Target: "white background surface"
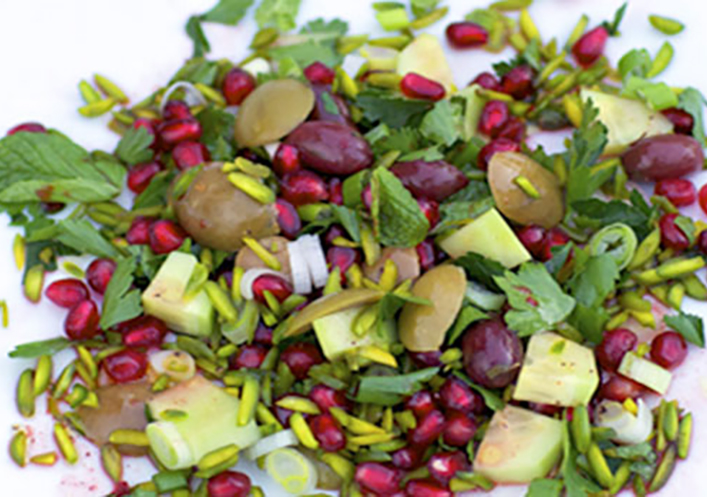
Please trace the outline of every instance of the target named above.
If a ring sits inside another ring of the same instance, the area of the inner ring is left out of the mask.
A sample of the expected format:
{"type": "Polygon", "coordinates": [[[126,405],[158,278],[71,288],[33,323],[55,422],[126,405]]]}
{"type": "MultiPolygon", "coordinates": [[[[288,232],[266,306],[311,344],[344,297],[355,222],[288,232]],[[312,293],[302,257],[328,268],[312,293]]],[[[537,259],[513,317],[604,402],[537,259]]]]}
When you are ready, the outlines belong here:
{"type": "MultiPolygon", "coordinates": [[[[86,148],[112,150],[118,138],[105,128],[105,120],[82,120],[75,110],[82,104],[76,86],[79,80],[98,72],[115,79],[136,102],[165,82],[191,53],[191,43],[182,30],[189,15],[209,9],[216,0],[0,0],[0,135],[18,122],[35,121],[60,129],[86,148]]],[[[10,360],[5,354],[17,344],[60,335],[65,312],[46,302],[34,306],[23,299],[20,289],[21,276],[12,263],[11,244],[16,231],[6,227],[6,218],[0,219],[0,299],[7,299],[10,309],[10,329],[0,329],[0,495],[51,496],[72,496],[105,495],[112,489],[109,481],[95,465],[96,449],[81,441],[82,454],[91,453],[72,468],[61,460],[53,469],[30,467],[20,470],[9,459],[6,449],[13,424],[25,424],[14,407],[14,389],[19,372],[33,365],[30,361],[10,360]]],[[[677,86],[692,85],[707,93],[707,70],[704,65],[707,40],[703,25],[707,15],[707,4],[696,0],[633,0],[622,26],[623,37],[609,41],[609,52],[613,60],[632,47],[646,47],[654,54],[665,38],[650,27],[646,18],[651,12],[675,16],[688,23],[688,30],[671,40],[676,49],[676,59],[665,74],[666,81],[677,86]]],[[[707,353],[692,350],[689,361],[677,372],[670,394],[695,414],[696,436],[690,460],[680,464],[662,496],[707,495],[702,474],[707,460],[707,367],[707,353]]],[[[531,12],[546,39],[556,35],[563,41],[582,12],[590,14],[593,25],[611,17],[621,2],[612,0],[537,0],[531,12]]],[[[318,17],[340,17],[350,22],[352,34],[378,32],[368,0],[303,0],[299,23],[318,17]]],[[[210,25],[205,28],[213,48],[212,57],[243,58],[255,28],[251,15],[237,29],[210,25]]],[[[462,86],[497,59],[477,50],[452,53],[451,58],[457,85],[462,86]]],[[[30,446],[30,455],[54,449],[45,415],[38,403],[38,414],[31,422],[37,436],[30,446]]],[[[445,25],[486,2],[447,0],[452,12],[432,30],[440,35],[445,25]]],[[[132,484],[146,478],[139,463],[129,462],[126,475],[132,484]]],[[[494,491],[493,496],[513,496],[525,494],[520,488],[501,488],[494,491]]],[[[706,218],[694,208],[687,213],[706,218]]],[[[697,180],[700,185],[706,179],[703,172],[697,180]]],[[[279,495],[271,486],[268,495],[279,495]]]]}

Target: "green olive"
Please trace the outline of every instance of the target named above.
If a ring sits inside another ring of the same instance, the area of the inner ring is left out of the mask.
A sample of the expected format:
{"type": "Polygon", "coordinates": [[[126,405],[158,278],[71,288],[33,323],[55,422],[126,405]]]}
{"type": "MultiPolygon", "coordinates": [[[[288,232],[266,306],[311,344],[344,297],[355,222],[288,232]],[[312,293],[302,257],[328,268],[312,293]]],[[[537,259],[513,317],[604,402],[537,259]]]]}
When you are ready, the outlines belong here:
{"type": "MultiPolygon", "coordinates": [[[[281,266],[280,272],[291,278],[291,271],[288,248],[289,239],[279,236],[274,236],[261,239],[259,243],[271,253],[275,256],[276,259],[280,262],[281,266]]],[[[257,268],[268,268],[264,261],[247,246],[241,249],[238,253],[235,262],[235,266],[241,267],[245,270],[257,268]]]]}
{"type": "Polygon", "coordinates": [[[564,215],[564,209],[562,191],[559,183],[555,175],[530,158],[522,154],[514,152],[503,152],[494,154],[490,161],[488,169],[488,179],[494,199],[499,210],[505,216],[513,221],[525,225],[535,224],[549,229],[557,225],[562,219],[564,215]],[[534,198],[517,183],[521,177],[537,191],[538,198],[534,198]]]}
{"type": "Polygon", "coordinates": [[[314,92],[306,85],[293,79],[272,80],[256,88],[242,103],[238,111],[235,124],[235,138],[239,145],[245,147],[256,147],[277,141],[287,135],[306,119],[313,109],[315,102],[314,92]]]}
{"type": "Polygon", "coordinates": [[[590,252],[593,256],[606,254],[614,259],[619,269],[624,269],[632,260],[636,251],[638,244],[637,238],[632,228],[625,224],[621,223],[616,223],[605,227],[592,236],[589,244],[590,252]]]}
{"type": "Polygon", "coordinates": [[[399,319],[398,326],[400,340],[407,349],[414,352],[437,351],[443,343],[448,329],[452,326],[461,308],[466,290],[467,282],[464,271],[459,267],[451,265],[441,265],[427,272],[413,285],[412,292],[415,296],[429,300],[432,305],[425,305],[408,303],[404,306],[399,319]]]}
{"type": "Polygon", "coordinates": [[[198,173],[184,195],[173,203],[174,211],[181,226],[202,246],[225,251],[235,251],[242,247],[244,237],[252,237],[258,239],[278,234],[277,212],[274,204],[265,205],[255,200],[233,185],[222,171],[222,163],[212,163],[198,173]]]}

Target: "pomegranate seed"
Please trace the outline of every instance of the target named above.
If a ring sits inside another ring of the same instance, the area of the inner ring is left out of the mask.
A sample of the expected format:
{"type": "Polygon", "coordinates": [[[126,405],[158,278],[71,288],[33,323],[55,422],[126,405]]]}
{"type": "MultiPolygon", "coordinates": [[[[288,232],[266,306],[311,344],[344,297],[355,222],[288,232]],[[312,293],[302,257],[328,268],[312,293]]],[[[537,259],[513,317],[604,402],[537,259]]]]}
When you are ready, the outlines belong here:
{"type": "Polygon", "coordinates": [[[691,135],[694,127],[694,119],[691,114],[682,109],[674,108],[670,108],[662,111],[662,114],[673,124],[675,133],[687,135],[691,135]]]}
{"type": "Polygon", "coordinates": [[[172,152],[172,157],[178,169],[182,170],[182,171],[202,164],[210,160],[210,154],[206,146],[199,142],[193,141],[187,141],[176,144],[172,152]]]}
{"type": "Polygon", "coordinates": [[[163,112],[163,117],[165,121],[168,121],[182,119],[189,119],[193,117],[192,113],[189,107],[185,102],[178,100],[169,100],[165,105],[163,112]]]}
{"type": "Polygon", "coordinates": [[[259,324],[255,331],[253,341],[256,343],[268,346],[271,346],[273,342],[273,330],[269,328],[262,323],[259,324]]]}
{"type": "Polygon", "coordinates": [[[408,440],[412,445],[425,447],[435,442],[438,438],[443,433],[445,425],[445,417],[439,410],[432,410],[419,419],[416,427],[408,432],[408,440]]]}
{"type": "Polygon", "coordinates": [[[179,249],[184,242],[187,236],[186,232],[177,224],[170,220],[163,219],[155,222],[150,226],[149,235],[149,241],[150,247],[155,254],[166,254],[179,249]]]}
{"type": "Polygon", "coordinates": [[[509,119],[510,113],[507,103],[499,100],[493,100],[486,103],[482,111],[479,121],[478,127],[479,131],[493,138],[497,137],[500,131],[509,119]]]}
{"type": "Polygon", "coordinates": [[[355,481],[362,488],[375,493],[385,495],[392,494],[399,490],[402,477],[402,473],[398,470],[377,462],[366,462],[358,465],[355,474],[355,481]]]}
{"type": "Polygon", "coordinates": [[[329,229],[325,235],[324,240],[324,244],[327,246],[331,246],[334,244],[334,240],[340,237],[345,237],[346,235],[343,229],[340,225],[332,225],[329,229]]]}
{"type": "Polygon", "coordinates": [[[548,416],[553,417],[561,413],[562,409],[561,407],[553,405],[537,403],[530,402],[528,406],[532,411],[548,416]]]}
{"type": "Polygon", "coordinates": [[[155,161],[136,165],[128,171],[127,178],[127,186],[132,192],[138,194],[143,192],[148,187],[152,180],[163,168],[159,162],[155,161]]]}
{"type": "Polygon", "coordinates": [[[291,345],[284,349],[280,356],[280,360],[286,364],[292,373],[297,379],[301,380],[306,378],[310,368],[323,362],[322,357],[317,346],[311,343],[300,342],[291,345]]]}
{"type": "Polygon", "coordinates": [[[484,146],[479,152],[477,160],[477,167],[483,171],[487,170],[489,162],[494,154],[501,152],[519,152],[520,148],[519,144],[506,138],[499,138],[494,140],[493,140],[484,146]]]}
{"type": "Polygon", "coordinates": [[[424,272],[432,268],[435,264],[435,252],[434,243],[430,240],[425,240],[416,246],[416,250],[420,263],[421,270],[424,272]]]}
{"type": "Polygon", "coordinates": [[[441,405],[446,409],[459,411],[467,414],[474,413],[480,414],[484,410],[485,406],[484,399],[458,378],[449,377],[442,386],[439,392],[439,397],[441,405]]]}
{"type": "Polygon", "coordinates": [[[417,419],[424,417],[432,411],[437,408],[436,404],[431,393],[423,390],[415,393],[406,400],[405,404],[405,408],[411,411],[417,419]]]}
{"type": "Polygon", "coordinates": [[[338,178],[331,178],[329,181],[329,202],[336,205],[343,205],[343,189],[341,180],[338,178]]]}
{"type": "Polygon", "coordinates": [[[539,258],[543,252],[546,233],[545,229],[536,225],[530,225],[524,227],[517,232],[518,238],[525,247],[534,257],[539,258]]]}
{"type": "Polygon", "coordinates": [[[597,360],[602,367],[609,371],[615,371],[619,366],[626,353],[635,349],[638,343],[638,338],[634,332],[624,328],[618,328],[606,332],[600,344],[596,347],[595,352],[597,360]]]}
{"type": "Polygon", "coordinates": [[[513,68],[502,77],[501,84],[504,92],[511,95],[518,100],[522,100],[530,96],[534,91],[533,81],[534,75],[533,70],[530,66],[522,65],[513,68]]]}
{"type": "Polygon", "coordinates": [[[277,219],[281,232],[288,238],[294,240],[300,232],[302,225],[299,215],[295,207],[289,202],[283,199],[277,199],[276,204],[277,214],[277,219]]]}
{"type": "Polygon", "coordinates": [[[411,446],[406,446],[397,450],[391,454],[391,463],[397,468],[404,470],[411,470],[417,468],[422,462],[423,451],[418,448],[411,446]]]}
{"type": "Polygon", "coordinates": [[[66,317],[64,324],[64,329],[67,336],[73,340],[84,340],[92,338],[98,334],[99,330],[99,324],[100,316],[96,304],[91,300],[83,300],[71,309],[66,317]]]}
{"type": "Polygon", "coordinates": [[[94,260],[88,267],[86,271],[86,278],[89,285],[93,290],[100,294],[104,294],[116,267],[116,263],[110,259],[100,258],[94,260]]]}
{"type": "Polygon", "coordinates": [[[599,26],[585,33],[573,46],[571,51],[575,59],[579,65],[586,68],[593,64],[603,55],[606,42],[609,36],[608,31],[603,26],[599,26]]]}
{"type": "Polygon", "coordinates": [[[426,352],[421,352],[409,353],[410,357],[415,364],[420,368],[441,366],[440,358],[442,354],[442,351],[430,351],[426,352]]]}
{"type": "Polygon", "coordinates": [[[162,143],[170,148],[181,142],[188,141],[197,141],[201,138],[202,132],[201,124],[195,119],[192,118],[188,119],[180,119],[168,121],[160,124],[158,131],[162,143]]]}
{"type": "Polygon", "coordinates": [[[478,75],[473,81],[471,81],[470,85],[477,84],[483,88],[494,91],[502,92],[502,87],[496,76],[489,72],[483,72],[478,75]]]}
{"type": "Polygon", "coordinates": [[[522,143],[526,136],[526,126],[520,118],[513,116],[511,116],[498,132],[497,138],[505,138],[513,141],[517,143],[522,143]]]}
{"type": "Polygon", "coordinates": [[[297,206],[326,201],[329,196],[327,185],[323,179],[311,171],[306,171],[302,170],[286,176],[281,183],[282,193],[282,197],[294,205],[297,206]]]}
{"type": "Polygon", "coordinates": [[[452,497],[453,493],[447,489],[430,479],[413,479],[406,482],[405,489],[406,495],[412,497],[452,497]]]}
{"type": "Polygon", "coordinates": [[[272,168],[277,176],[283,177],[301,170],[301,165],[300,158],[298,149],[292,145],[282,143],[279,146],[273,158],[272,164],[272,168]]]}
{"type": "Polygon", "coordinates": [[[415,73],[409,73],[400,81],[400,88],[403,94],[409,98],[436,101],[440,100],[445,97],[446,91],[444,86],[437,82],[415,73]]]}
{"type": "Polygon", "coordinates": [[[678,216],[678,214],[664,214],[659,221],[659,226],[661,234],[661,240],[663,245],[668,248],[678,251],[686,250],[690,245],[690,241],[683,231],[675,222],[675,220],[678,216]]]}
{"type": "Polygon", "coordinates": [[[328,85],[333,83],[335,78],[335,72],[333,70],[322,63],[317,61],[311,64],[304,69],[304,76],[313,84],[321,84],[328,85]]]}
{"type": "Polygon", "coordinates": [[[699,235],[696,242],[696,246],[701,253],[707,255],[707,231],[702,231],[699,235]]]}
{"type": "Polygon", "coordinates": [[[22,123],[12,128],[7,132],[7,136],[10,136],[20,132],[39,133],[46,133],[47,131],[45,127],[42,124],[34,122],[28,122],[26,123],[22,123]]]}
{"type": "Polygon", "coordinates": [[[329,408],[336,407],[347,409],[351,408],[350,403],[347,399],[344,391],[336,390],[326,385],[319,384],[316,385],[310,390],[309,397],[323,412],[329,412],[329,408]]]}
{"type": "Polygon", "coordinates": [[[542,253],[542,260],[547,261],[551,259],[553,255],[552,250],[555,247],[560,247],[566,245],[570,240],[569,236],[564,232],[558,228],[553,228],[547,232],[542,253]]]}
{"type": "Polygon", "coordinates": [[[256,369],[260,367],[264,360],[268,352],[268,348],[260,344],[247,344],[240,347],[238,353],[231,357],[230,363],[231,369],[241,369],[245,368],[252,369],[256,369]]]}
{"type": "Polygon", "coordinates": [[[443,436],[444,443],[451,446],[458,447],[464,447],[472,440],[477,430],[477,425],[473,418],[463,412],[453,411],[448,414],[443,436]]]}
{"type": "Polygon", "coordinates": [[[420,208],[424,214],[428,221],[431,229],[432,229],[436,226],[440,219],[439,204],[433,200],[431,200],[424,198],[418,198],[417,202],[420,208]]]}
{"type": "Polygon", "coordinates": [[[468,471],[470,467],[467,456],[462,451],[453,451],[451,452],[439,452],[432,455],[427,465],[431,477],[443,485],[447,485],[457,472],[462,471],[468,471]]]}
{"type": "Polygon", "coordinates": [[[110,378],[117,383],[125,383],[135,381],[143,377],[147,371],[148,363],[148,359],[146,354],[132,349],[126,349],[109,356],[103,360],[103,367],[110,378]]]}
{"type": "Polygon", "coordinates": [[[470,22],[457,22],[449,25],[446,29],[446,35],[447,39],[452,46],[456,48],[469,48],[482,46],[487,43],[488,37],[488,31],[483,27],[477,24],[470,22]]]}
{"type": "Polygon", "coordinates": [[[661,334],[654,338],[651,344],[651,348],[650,355],[654,362],[667,369],[672,369],[680,365],[686,358],[688,351],[687,343],[682,335],[673,331],[669,331],[661,334]]]}
{"type": "Polygon", "coordinates": [[[255,300],[262,304],[267,304],[264,294],[265,291],[269,291],[280,303],[284,302],[293,292],[292,287],[288,281],[274,274],[267,274],[256,278],[253,282],[252,289],[255,300]]]}
{"type": "Polygon", "coordinates": [[[335,267],[339,267],[342,279],[345,279],[346,272],[355,264],[360,262],[360,253],[354,248],[333,246],[327,250],[326,258],[328,266],[331,270],[335,267]]]}
{"type": "Polygon", "coordinates": [[[124,481],[116,482],[111,494],[112,497],[124,497],[128,496],[132,493],[132,489],[128,483],[124,481]]]}
{"type": "Polygon", "coordinates": [[[658,195],[666,197],[674,206],[679,207],[689,206],[695,202],[697,197],[697,192],[695,186],[690,180],[681,178],[662,179],[656,183],[654,193],[658,195]]]}
{"type": "Polygon", "coordinates": [[[309,425],[315,437],[324,451],[329,452],[337,452],[344,449],[346,445],[346,436],[336,420],[331,414],[321,414],[314,417],[309,420],[309,425]]]}
{"type": "Polygon", "coordinates": [[[698,197],[698,201],[703,213],[707,214],[707,183],[700,188],[698,197]]]}
{"type": "Polygon", "coordinates": [[[45,292],[46,297],[56,305],[65,308],[69,309],[81,302],[89,298],[89,290],[83,282],[77,279],[63,279],[54,282],[49,285],[45,292]]]}
{"type": "Polygon", "coordinates": [[[361,200],[363,204],[367,211],[371,210],[373,200],[372,191],[370,184],[367,184],[363,189],[361,193],[361,200]]]}
{"type": "Polygon", "coordinates": [[[155,347],[160,346],[169,330],[166,324],[161,320],[155,317],[146,315],[135,318],[123,324],[120,328],[124,345],[131,347],[155,347]]]}
{"type": "Polygon", "coordinates": [[[256,88],[256,82],[252,75],[246,71],[236,67],[229,71],[225,77],[222,86],[222,91],[226,100],[229,105],[240,105],[245,98],[256,88]]]}
{"type": "Polygon", "coordinates": [[[241,472],[233,471],[225,471],[208,480],[207,487],[209,497],[248,497],[251,492],[251,481],[248,475],[241,472]]]}
{"type": "Polygon", "coordinates": [[[64,203],[56,202],[41,202],[41,207],[44,212],[48,214],[54,214],[59,212],[64,209],[65,205],[64,203]]]}
{"type": "Polygon", "coordinates": [[[149,230],[151,225],[154,221],[153,219],[141,216],[137,216],[133,221],[128,231],[125,236],[127,242],[131,245],[145,245],[149,244],[149,230]]]}
{"type": "Polygon", "coordinates": [[[607,382],[602,385],[597,396],[600,398],[619,402],[623,402],[629,398],[635,399],[644,392],[644,388],[639,384],[629,379],[619,375],[611,377],[607,382]]]}

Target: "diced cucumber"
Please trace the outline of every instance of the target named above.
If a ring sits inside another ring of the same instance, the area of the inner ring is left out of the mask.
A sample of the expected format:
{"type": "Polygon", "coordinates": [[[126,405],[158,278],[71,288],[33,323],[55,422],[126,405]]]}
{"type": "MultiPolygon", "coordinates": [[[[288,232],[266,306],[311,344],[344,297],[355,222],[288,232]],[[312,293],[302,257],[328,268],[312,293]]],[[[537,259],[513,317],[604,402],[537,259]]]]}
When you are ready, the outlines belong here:
{"type": "Polygon", "coordinates": [[[664,395],[670,387],[672,376],[671,372],[648,360],[640,357],[630,351],[624,357],[618,369],[618,373],[640,384],[645,386],[659,394],[664,395]]]}
{"type": "Polygon", "coordinates": [[[562,448],[563,427],[561,421],[527,410],[509,405],[494,414],[486,433],[477,451],[473,466],[475,471],[498,483],[528,483],[537,478],[544,478],[560,460],[562,448]]]}
{"type": "Polygon", "coordinates": [[[554,333],[538,333],[531,337],[513,396],[515,400],[570,407],[588,404],[597,389],[600,380],[595,358],[592,350],[554,333]]]}
{"type": "Polygon", "coordinates": [[[214,323],[214,308],[205,291],[201,291],[191,298],[185,298],[185,292],[199,260],[193,255],[181,252],[172,252],[161,266],[157,274],[143,294],[142,299],[145,313],[156,317],[164,321],[172,330],[198,336],[210,336],[212,332],[214,323]]]}
{"type": "Polygon", "coordinates": [[[495,293],[490,291],[483,286],[470,280],[467,284],[467,288],[465,296],[468,301],[481,309],[491,311],[496,311],[501,309],[506,300],[505,295],[495,293]]]}
{"type": "Polygon", "coordinates": [[[231,444],[236,444],[241,450],[251,446],[261,438],[260,431],[254,420],[242,427],[237,426],[236,421],[240,400],[198,375],[189,380],[160,393],[147,403],[150,414],[155,421],[149,424],[146,429],[151,448],[161,463],[170,470],[182,469],[195,465],[205,455],[213,451],[231,444]],[[161,418],[164,411],[180,411],[184,413],[177,417],[171,416],[169,421],[161,418]]]}

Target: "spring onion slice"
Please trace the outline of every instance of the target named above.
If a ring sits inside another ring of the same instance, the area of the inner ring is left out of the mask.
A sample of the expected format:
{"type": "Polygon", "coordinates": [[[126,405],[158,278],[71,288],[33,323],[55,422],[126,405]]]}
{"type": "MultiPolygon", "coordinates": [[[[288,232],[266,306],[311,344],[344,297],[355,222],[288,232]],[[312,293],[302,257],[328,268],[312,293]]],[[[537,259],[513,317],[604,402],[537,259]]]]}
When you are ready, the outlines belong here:
{"type": "Polygon", "coordinates": [[[185,352],[181,351],[163,350],[149,355],[149,362],[152,369],[159,375],[164,374],[176,381],[185,381],[193,377],[196,372],[196,367],[195,362],[192,356],[185,352]]]}
{"type": "Polygon", "coordinates": [[[286,493],[296,495],[304,495],[312,493],[315,489],[317,481],[317,472],[315,467],[310,460],[297,450],[290,448],[281,448],[270,453],[266,456],[265,463],[265,469],[270,476],[281,485],[286,493]]]}
{"type": "Polygon", "coordinates": [[[287,429],[275,433],[262,439],[245,451],[245,455],[251,460],[255,460],[276,450],[287,447],[296,446],[299,444],[299,440],[291,429],[287,429]]]}

